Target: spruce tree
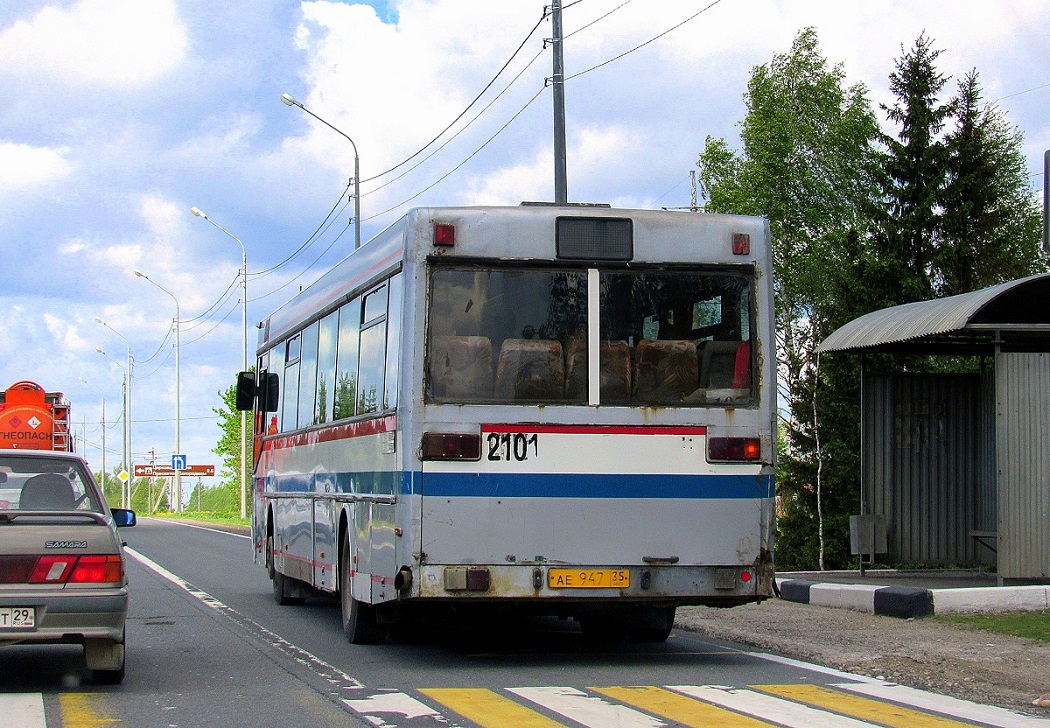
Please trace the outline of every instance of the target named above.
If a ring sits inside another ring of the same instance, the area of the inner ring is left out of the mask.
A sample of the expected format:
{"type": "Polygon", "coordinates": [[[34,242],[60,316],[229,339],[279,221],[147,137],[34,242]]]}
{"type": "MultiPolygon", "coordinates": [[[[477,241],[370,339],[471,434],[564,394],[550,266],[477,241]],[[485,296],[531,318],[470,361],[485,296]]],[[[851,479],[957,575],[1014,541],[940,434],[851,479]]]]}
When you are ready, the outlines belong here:
{"type": "Polygon", "coordinates": [[[1003,113],[993,105],[981,106],[981,91],[976,70],[972,70],[959,82],[958,93],[951,106],[955,109],[955,128],[944,138],[947,151],[947,183],[941,196],[942,218],[941,234],[935,260],[939,295],[950,295],[967,292],[1029,274],[1046,267],[1040,263],[1040,213],[1028,183],[1026,164],[1022,149],[1023,139],[1020,132],[1008,124],[1003,113]]]}
{"type": "Polygon", "coordinates": [[[880,132],[877,138],[885,150],[877,157],[875,173],[881,187],[882,199],[875,211],[876,229],[875,239],[882,268],[884,305],[904,303],[932,298],[935,289],[933,283],[935,251],[941,226],[940,203],[947,180],[948,153],[944,143],[939,138],[952,112],[951,104],[938,104],[938,97],[948,79],[935,68],[935,61],[942,51],[933,49],[931,40],[923,34],[917,40],[913,49],[903,53],[890,77],[890,88],[898,101],[892,106],[881,105],[890,121],[898,126],[897,137],[880,132]]]}

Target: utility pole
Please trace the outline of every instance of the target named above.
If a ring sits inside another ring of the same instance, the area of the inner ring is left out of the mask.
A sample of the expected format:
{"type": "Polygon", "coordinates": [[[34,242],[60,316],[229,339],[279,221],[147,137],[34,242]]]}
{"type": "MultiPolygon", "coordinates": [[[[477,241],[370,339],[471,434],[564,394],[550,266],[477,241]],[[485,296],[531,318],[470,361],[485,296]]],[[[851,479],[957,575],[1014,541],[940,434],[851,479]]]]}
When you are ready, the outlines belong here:
{"type": "Polygon", "coordinates": [[[554,145],[555,203],[563,205],[568,203],[567,189],[564,78],[562,15],[562,0],[552,0],[551,10],[553,36],[552,40],[553,72],[552,80],[554,109],[554,145]]]}

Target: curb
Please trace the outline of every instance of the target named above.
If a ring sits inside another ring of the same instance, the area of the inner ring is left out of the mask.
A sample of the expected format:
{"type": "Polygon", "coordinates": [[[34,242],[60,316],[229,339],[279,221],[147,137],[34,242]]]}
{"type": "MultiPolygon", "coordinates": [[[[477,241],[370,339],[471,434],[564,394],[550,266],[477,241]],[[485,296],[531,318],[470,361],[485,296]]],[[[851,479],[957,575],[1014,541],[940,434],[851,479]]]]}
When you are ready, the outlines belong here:
{"type": "Polygon", "coordinates": [[[872,614],[897,617],[905,619],[927,617],[935,614],[1022,611],[1041,611],[1050,609],[1050,586],[1036,586],[927,589],[908,587],[876,586],[817,582],[799,579],[777,579],[781,599],[800,603],[851,609],[872,614]]]}
{"type": "Polygon", "coordinates": [[[914,588],[823,583],[791,579],[778,582],[782,599],[790,601],[833,607],[846,608],[868,613],[903,618],[929,617],[934,611],[934,601],[930,590],[914,588]]]}

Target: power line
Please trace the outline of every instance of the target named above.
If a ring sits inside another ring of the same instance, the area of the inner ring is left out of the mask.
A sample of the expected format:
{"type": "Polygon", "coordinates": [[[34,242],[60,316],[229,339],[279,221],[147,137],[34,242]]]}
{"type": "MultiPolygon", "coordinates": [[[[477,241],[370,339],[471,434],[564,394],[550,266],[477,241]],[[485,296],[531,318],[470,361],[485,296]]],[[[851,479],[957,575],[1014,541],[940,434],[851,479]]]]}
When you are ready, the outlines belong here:
{"type": "MultiPolygon", "coordinates": [[[[611,15],[621,9],[633,0],[625,0],[623,3],[574,31],[564,36],[563,39],[567,39],[583,31],[611,15]]],[[[562,7],[563,11],[573,5],[578,4],[575,2],[562,7]]],[[[583,0],[577,0],[578,3],[583,0]]]]}
{"type": "Polygon", "coordinates": [[[607,60],[589,68],[565,78],[564,81],[568,81],[612,63],[636,51],[668,34],[689,22],[721,2],[721,0],[715,0],[691,16],[668,29],[633,48],[607,60]]]}
{"type": "Polygon", "coordinates": [[[366,179],[361,180],[362,183],[373,181],[390,173],[399,168],[423,152],[433,144],[458,122],[482,97],[511,63],[547,17],[546,13],[544,13],[510,57],[493,77],[463,111],[440,132],[424,146],[402,161],[385,171],[366,179]]]}
{"type": "Polygon", "coordinates": [[[503,131],[541,95],[546,87],[542,88],[501,127],[478,148],[462,161],[442,176],[429,185],[408,198],[395,205],[365,219],[371,220],[390,212],[404,205],[428,191],[457,171],[479,153],[503,131]]]}

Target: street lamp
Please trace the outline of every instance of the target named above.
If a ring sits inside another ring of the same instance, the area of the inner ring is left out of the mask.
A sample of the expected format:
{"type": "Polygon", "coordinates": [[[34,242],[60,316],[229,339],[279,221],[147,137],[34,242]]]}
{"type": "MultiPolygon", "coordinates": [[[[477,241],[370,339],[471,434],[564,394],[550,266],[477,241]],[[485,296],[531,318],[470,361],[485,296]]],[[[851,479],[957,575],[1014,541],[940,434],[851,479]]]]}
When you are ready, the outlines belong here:
{"type": "MultiPolygon", "coordinates": [[[[125,431],[124,436],[124,460],[123,469],[130,475],[133,470],[131,462],[132,446],[131,414],[132,392],[133,360],[129,339],[99,317],[95,317],[95,321],[123,339],[127,346],[127,367],[125,371],[124,410],[125,431]]],[[[132,479],[129,477],[125,484],[126,488],[125,508],[131,508],[132,496],[132,479]]]]}
{"type": "Polygon", "coordinates": [[[297,107],[346,138],[351,144],[354,150],[354,176],[353,180],[354,188],[355,210],[354,218],[355,222],[355,249],[359,248],[361,243],[360,238],[361,219],[360,204],[360,191],[359,184],[360,180],[358,151],[355,143],[347,134],[315,114],[288,93],[281,94],[281,100],[285,105],[297,107]]]}
{"type": "MultiPolygon", "coordinates": [[[[129,347],[128,362],[128,370],[120,362],[114,361],[122,370],[124,376],[123,389],[124,426],[122,450],[123,454],[121,467],[123,471],[128,472],[132,469],[128,464],[128,459],[130,452],[130,371],[131,362],[130,349],[129,347]]],[[[127,481],[121,481],[121,495],[122,507],[131,509],[131,481],[130,476],[127,481]]],[[[95,347],[96,352],[108,357],[108,353],[99,347],[95,347]]],[[[101,319],[96,318],[97,322],[106,325],[101,319]]]]}
{"type": "MultiPolygon", "coordinates": [[[[179,368],[180,356],[180,306],[177,298],[168,290],[139,270],[135,270],[134,275],[144,279],[171,297],[175,304],[175,316],[174,321],[176,338],[174,347],[175,353],[175,440],[174,445],[175,455],[181,455],[180,444],[180,372],[179,368]]],[[[175,513],[182,513],[181,469],[174,468],[175,513]]]]}
{"type": "MultiPolygon", "coordinates": [[[[247,283],[247,273],[246,250],[242,241],[223,227],[212,220],[201,210],[196,207],[191,207],[190,211],[194,215],[202,218],[234,240],[240,245],[242,252],[242,265],[241,269],[242,291],[242,371],[248,371],[248,336],[246,307],[247,303],[246,287],[247,283]]],[[[247,449],[247,411],[241,410],[240,417],[241,450],[240,457],[240,518],[247,518],[246,503],[246,495],[247,465],[246,455],[247,449]]]]}

